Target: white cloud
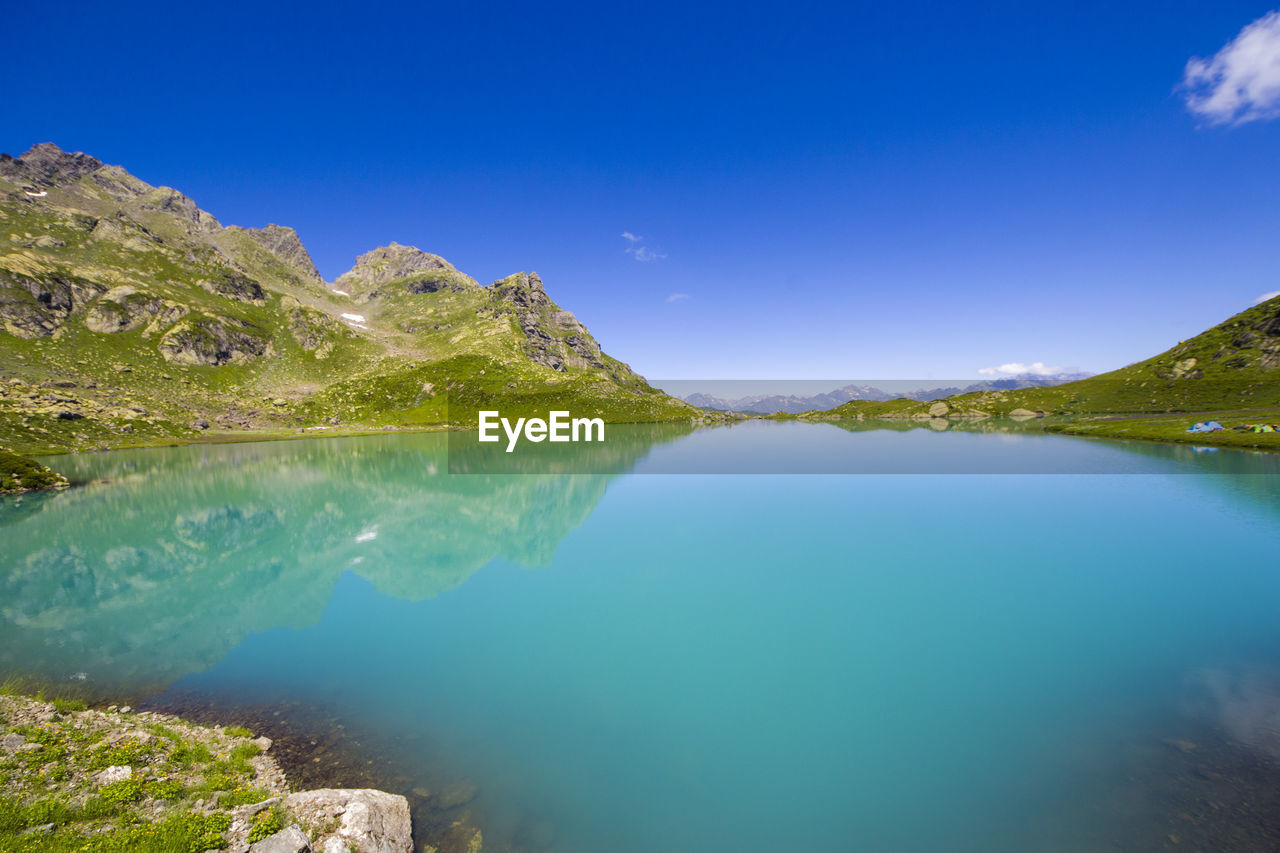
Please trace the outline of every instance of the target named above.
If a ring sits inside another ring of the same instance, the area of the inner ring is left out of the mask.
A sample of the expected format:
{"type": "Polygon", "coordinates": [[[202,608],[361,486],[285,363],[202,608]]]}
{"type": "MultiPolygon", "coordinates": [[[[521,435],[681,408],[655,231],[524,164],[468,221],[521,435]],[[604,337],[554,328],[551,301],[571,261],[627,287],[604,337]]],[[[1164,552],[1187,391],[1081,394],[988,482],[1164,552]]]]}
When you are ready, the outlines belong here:
{"type": "Polygon", "coordinates": [[[667,297],[666,302],[671,303],[691,299],[690,295],[685,293],[672,293],[667,297]]]}
{"type": "Polygon", "coordinates": [[[1253,304],[1260,304],[1280,296],[1280,290],[1279,290],[1261,294],[1255,299],[1253,304]]]}
{"type": "Polygon", "coordinates": [[[634,256],[636,261],[647,262],[662,259],[668,257],[665,253],[648,248],[650,247],[641,246],[628,248],[626,251],[634,256]]]}
{"type": "Polygon", "coordinates": [[[1047,365],[1042,362],[1034,362],[1029,364],[1017,363],[1008,363],[995,367],[990,367],[979,369],[978,373],[984,376],[1013,375],[1049,376],[1065,373],[1065,367],[1047,365]]]}
{"type": "Polygon", "coordinates": [[[650,262],[668,257],[665,253],[640,244],[644,238],[625,230],[620,236],[631,244],[624,251],[633,256],[636,261],[643,262],[650,262]]]}
{"type": "Polygon", "coordinates": [[[1187,64],[1182,84],[1188,110],[1211,124],[1242,124],[1250,121],[1273,118],[1280,115],[1280,11],[1272,11],[1243,28],[1238,35],[1210,59],[1194,57],[1187,64]]]}

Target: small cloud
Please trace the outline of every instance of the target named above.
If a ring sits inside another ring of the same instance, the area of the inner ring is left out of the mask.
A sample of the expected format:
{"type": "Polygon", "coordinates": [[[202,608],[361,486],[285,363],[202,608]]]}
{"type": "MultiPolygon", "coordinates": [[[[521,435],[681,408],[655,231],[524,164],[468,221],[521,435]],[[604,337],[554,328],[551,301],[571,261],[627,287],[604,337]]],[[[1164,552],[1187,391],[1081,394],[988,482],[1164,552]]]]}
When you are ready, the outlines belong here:
{"type": "Polygon", "coordinates": [[[632,255],[634,259],[640,262],[650,262],[668,257],[665,253],[640,244],[644,238],[625,230],[620,236],[631,244],[623,251],[632,255]]]}
{"type": "Polygon", "coordinates": [[[1280,11],[1273,11],[1244,27],[1236,37],[1209,59],[1194,57],[1187,63],[1181,87],[1185,94],[1187,108],[1190,112],[1212,124],[1240,125],[1251,121],[1274,118],[1280,114],[1280,11]]]}
{"type": "Polygon", "coordinates": [[[667,304],[690,299],[690,295],[685,293],[671,293],[666,299],[667,304]]]}
{"type": "Polygon", "coordinates": [[[1280,290],[1279,290],[1261,294],[1255,299],[1253,304],[1260,304],[1280,296],[1280,290]]]}
{"type": "Polygon", "coordinates": [[[654,250],[644,246],[639,246],[626,249],[628,253],[632,254],[635,260],[642,262],[650,262],[666,258],[666,254],[662,252],[654,250]]]}
{"type": "Polygon", "coordinates": [[[1065,367],[1047,365],[1042,362],[1035,362],[1030,364],[1016,363],[1008,363],[995,367],[990,367],[979,369],[978,373],[984,376],[1011,375],[1026,376],[1051,376],[1065,373],[1065,367]]]}

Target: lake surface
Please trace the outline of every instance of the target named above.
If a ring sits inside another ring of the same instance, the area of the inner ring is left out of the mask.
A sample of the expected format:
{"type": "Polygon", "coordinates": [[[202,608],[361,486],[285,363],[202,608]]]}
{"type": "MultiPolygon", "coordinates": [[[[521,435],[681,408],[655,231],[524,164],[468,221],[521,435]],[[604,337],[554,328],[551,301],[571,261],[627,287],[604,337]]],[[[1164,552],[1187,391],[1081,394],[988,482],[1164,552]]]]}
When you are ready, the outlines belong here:
{"type": "Polygon", "coordinates": [[[0,504],[0,677],[18,673],[103,696],[251,725],[278,739],[291,770],[306,781],[379,785],[411,796],[421,841],[439,842],[458,819],[480,827],[488,851],[1068,851],[1168,849],[1275,849],[1280,833],[1280,773],[1280,468],[1274,455],[1000,432],[760,423],[712,430],[617,428],[594,462],[566,454],[556,473],[463,473],[445,435],[419,434],[114,452],[55,459],[54,465],[87,486],[0,504]]]}

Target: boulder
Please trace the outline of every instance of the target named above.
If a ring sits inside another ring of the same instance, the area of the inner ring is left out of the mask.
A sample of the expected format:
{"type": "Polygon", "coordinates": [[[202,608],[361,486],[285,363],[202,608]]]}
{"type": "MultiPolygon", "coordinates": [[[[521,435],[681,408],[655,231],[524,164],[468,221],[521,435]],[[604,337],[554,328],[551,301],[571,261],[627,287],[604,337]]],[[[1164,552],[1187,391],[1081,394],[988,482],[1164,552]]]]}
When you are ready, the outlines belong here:
{"type": "Polygon", "coordinates": [[[133,769],[129,766],[110,766],[95,775],[94,780],[97,784],[102,785],[110,784],[116,782],[130,780],[133,775],[133,769]]]}
{"type": "Polygon", "coordinates": [[[308,838],[296,824],[290,826],[266,838],[252,844],[249,848],[250,853],[308,853],[311,849],[308,838]]]}
{"type": "Polygon", "coordinates": [[[337,818],[337,826],[316,843],[327,846],[331,838],[337,838],[359,853],[413,853],[412,827],[408,802],[405,797],[371,789],[321,789],[293,794],[286,798],[283,806],[305,824],[313,826],[330,826],[337,818]]]}
{"type": "Polygon", "coordinates": [[[928,411],[930,417],[935,418],[946,417],[950,411],[950,407],[946,402],[939,401],[932,404],[928,411]]]}

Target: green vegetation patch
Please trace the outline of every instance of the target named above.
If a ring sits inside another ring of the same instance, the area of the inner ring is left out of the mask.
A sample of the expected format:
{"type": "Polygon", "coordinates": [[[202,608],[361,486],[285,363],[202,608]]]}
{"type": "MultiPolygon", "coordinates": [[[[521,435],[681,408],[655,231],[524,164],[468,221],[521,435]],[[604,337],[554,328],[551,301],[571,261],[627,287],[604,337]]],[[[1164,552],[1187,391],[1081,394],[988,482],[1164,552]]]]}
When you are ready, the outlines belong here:
{"type": "Polygon", "coordinates": [[[31,459],[0,448],[0,494],[60,488],[67,486],[66,478],[31,459]]]}
{"type": "Polygon", "coordinates": [[[10,679],[0,697],[0,735],[11,738],[0,756],[0,852],[59,851],[196,853],[242,843],[249,826],[228,837],[234,807],[261,802],[284,792],[274,776],[261,778],[253,760],[263,753],[259,745],[245,740],[246,729],[211,730],[158,714],[92,710],[79,699],[60,699],[50,703],[17,695],[18,684],[10,679]]]}

